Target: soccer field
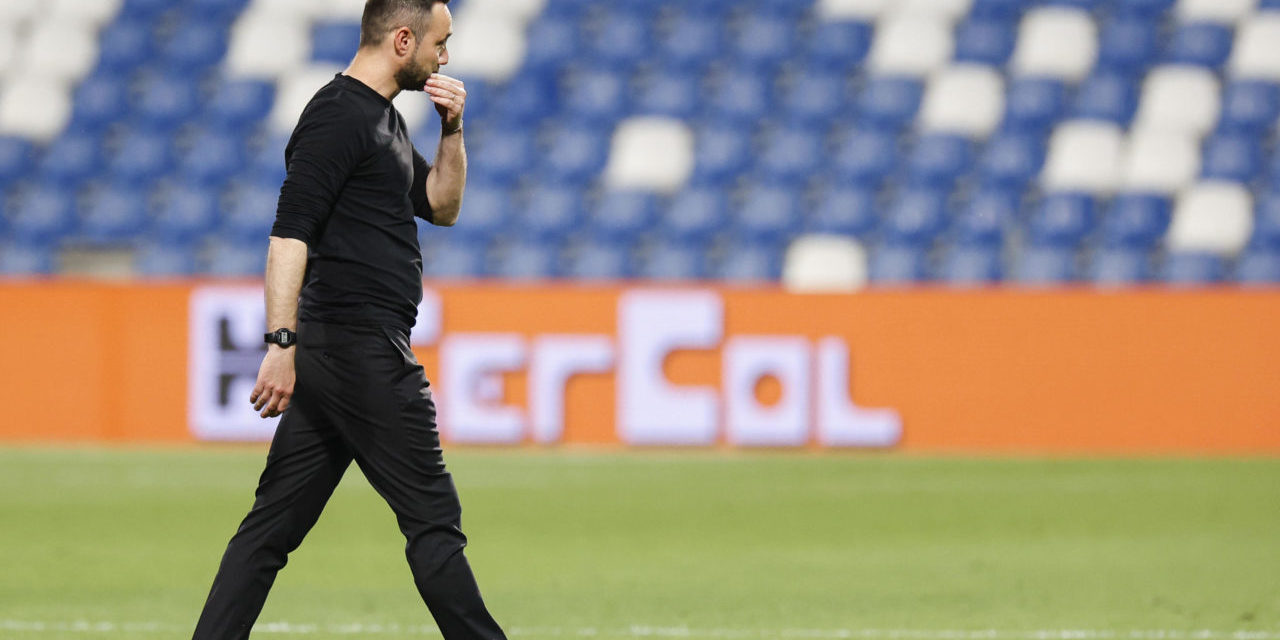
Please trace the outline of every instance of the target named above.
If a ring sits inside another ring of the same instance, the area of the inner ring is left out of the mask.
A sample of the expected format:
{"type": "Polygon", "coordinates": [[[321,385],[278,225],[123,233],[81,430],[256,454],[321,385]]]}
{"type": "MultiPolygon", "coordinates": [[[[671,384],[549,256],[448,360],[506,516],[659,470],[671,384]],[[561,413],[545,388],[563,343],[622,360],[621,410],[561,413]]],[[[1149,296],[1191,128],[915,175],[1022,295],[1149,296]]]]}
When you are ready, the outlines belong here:
{"type": "MultiPolygon", "coordinates": [[[[513,637],[530,638],[1162,638],[1280,639],[1280,460],[1130,460],[932,459],[891,456],[650,452],[620,453],[462,450],[447,454],[462,496],[470,556],[491,609],[513,637]]],[[[250,503],[264,447],[165,450],[0,448],[0,638],[188,638],[223,548],[250,503]]],[[[353,466],[318,525],[277,581],[254,637],[345,638],[411,638],[438,635],[414,591],[392,515],[353,466]]]]}

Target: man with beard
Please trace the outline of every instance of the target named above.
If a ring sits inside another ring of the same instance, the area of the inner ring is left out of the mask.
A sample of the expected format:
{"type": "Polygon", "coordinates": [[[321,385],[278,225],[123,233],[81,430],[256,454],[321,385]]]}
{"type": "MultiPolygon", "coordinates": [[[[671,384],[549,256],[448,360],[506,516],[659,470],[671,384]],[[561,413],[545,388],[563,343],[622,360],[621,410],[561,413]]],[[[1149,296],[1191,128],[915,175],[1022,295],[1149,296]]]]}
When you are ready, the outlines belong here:
{"type": "Polygon", "coordinates": [[[446,46],[453,24],[446,0],[368,0],[363,13],[360,47],[349,67],[316,93],[303,112],[285,151],[287,171],[270,240],[265,278],[268,349],[250,400],[263,418],[284,415],[276,431],[252,507],[228,545],[193,637],[197,640],[247,639],[277,573],[317,520],[330,495],[353,459],[394,512],[407,543],[406,554],[416,586],[446,639],[498,639],[506,637],[485,606],[465,555],[458,494],[443,462],[429,385],[407,341],[422,294],[422,264],[414,216],[448,227],[456,221],[465,184],[466,162],[461,126],[466,94],[462,82],[435,72],[449,60],[446,46]],[[442,119],[441,138],[433,167],[412,146],[404,120],[390,101],[402,90],[425,91],[442,119]]]}

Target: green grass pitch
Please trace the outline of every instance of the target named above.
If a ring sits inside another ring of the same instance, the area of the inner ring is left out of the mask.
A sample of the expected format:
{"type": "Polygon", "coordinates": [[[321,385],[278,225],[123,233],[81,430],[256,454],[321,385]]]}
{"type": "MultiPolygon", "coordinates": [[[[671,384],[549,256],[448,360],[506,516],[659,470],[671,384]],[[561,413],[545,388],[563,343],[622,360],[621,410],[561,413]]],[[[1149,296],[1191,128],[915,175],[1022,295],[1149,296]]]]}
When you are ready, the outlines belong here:
{"type": "MultiPolygon", "coordinates": [[[[457,450],[446,454],[461,493],[471,561],[490,607],[514,638],[874,638],[957,639],[1221,638],[1267,640],[1280,639],[1280,460],[974,459],[842,454],[457,450]]],[[[188,638],[223,548],[250,503],[265,447],[212,447],[159,450],[0,448],[0,639],[188,638]]],[[[438,638],[414,590],[392,515],[353,466],[318,525],[277,580],[255,638],[438,638]]]]}

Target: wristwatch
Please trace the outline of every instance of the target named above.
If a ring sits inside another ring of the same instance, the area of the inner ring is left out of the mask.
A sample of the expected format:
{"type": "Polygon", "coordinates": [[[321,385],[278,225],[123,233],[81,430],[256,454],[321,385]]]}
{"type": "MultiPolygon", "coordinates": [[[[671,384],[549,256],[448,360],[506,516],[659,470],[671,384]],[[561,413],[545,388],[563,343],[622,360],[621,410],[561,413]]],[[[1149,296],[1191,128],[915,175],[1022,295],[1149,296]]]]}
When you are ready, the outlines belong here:
{"type": "Polygon", "coordinates": [[[297,341],[297,333],[286,328],[281,328],[273,332],[264,334],[264,341],[268,344],[275,344],[283,348],[288,348],[294,346],[297,341]]]}

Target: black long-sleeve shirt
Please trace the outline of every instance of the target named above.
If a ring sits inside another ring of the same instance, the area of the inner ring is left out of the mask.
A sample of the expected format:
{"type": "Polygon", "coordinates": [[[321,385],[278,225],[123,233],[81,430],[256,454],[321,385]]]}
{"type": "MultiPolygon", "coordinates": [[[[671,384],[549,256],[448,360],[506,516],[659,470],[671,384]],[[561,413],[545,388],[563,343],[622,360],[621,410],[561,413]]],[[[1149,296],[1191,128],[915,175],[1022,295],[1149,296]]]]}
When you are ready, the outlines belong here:
{"type": "Polygon", "coordinates": [[[430,165],[412,146],[404,120],[389,100],[354,78],[340,74],[318,91],[304,110],[285,150],[287,175],[282,187],[272,236],[302,240],[308,245],[308,261],[299,310],[299,320],[342,324],[412,328],[422,293],[422,261],[414,215],[429,221],[433,218],[425,187],[430,165]]]}

